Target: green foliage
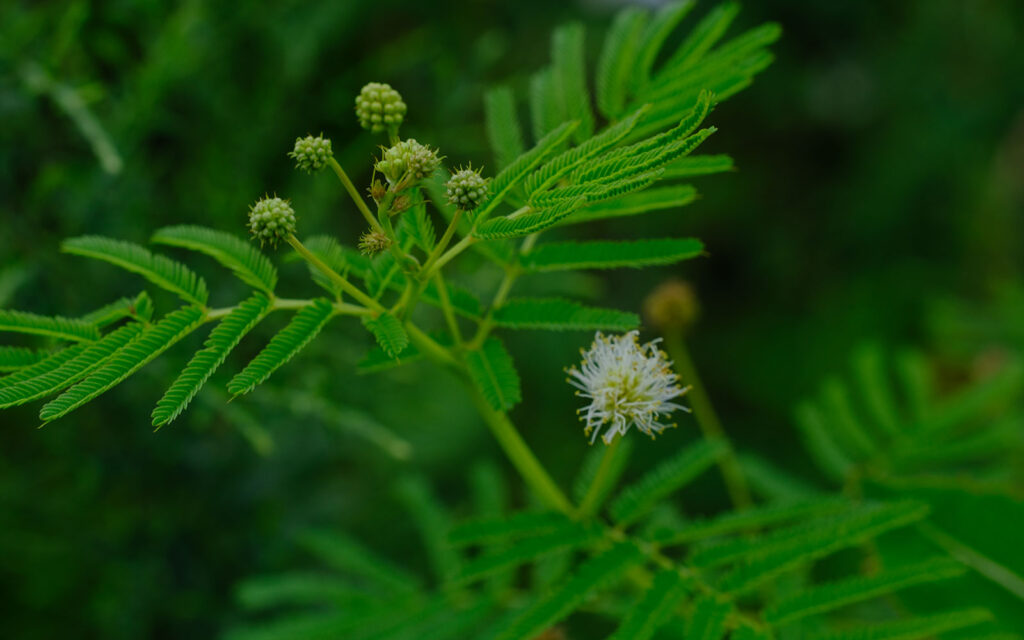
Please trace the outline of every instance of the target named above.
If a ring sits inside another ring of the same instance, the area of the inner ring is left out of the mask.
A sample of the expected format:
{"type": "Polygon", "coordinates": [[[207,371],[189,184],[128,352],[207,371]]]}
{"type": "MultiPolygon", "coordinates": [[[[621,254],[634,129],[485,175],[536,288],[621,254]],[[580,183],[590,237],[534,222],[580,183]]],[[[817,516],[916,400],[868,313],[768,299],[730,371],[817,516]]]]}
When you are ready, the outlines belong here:
{"type": "Polygon", "coordinates": [[[158,402],[152,413],[153,426],[160,427],[172,421],[184,411],[195,395],[247,333],[253,329],[265,316],[270,311],[271,301],[265,295],[258,293],[241,303],[222,320],[211,332],[202,349],[195,354],[186,367],[158,402]]]}
{"type": "Polygon", "coordinates": [[[724,451],[723,445],[717,441],[704,440],[683,450],[650,471],[633,484],[625,488],[612,503],[609,510],[614,521],[623,526],[633,523],[648,512],[660,501],[683,487],[713,464],[724,451]]]}
{"type": "Polygon", "coordinates": [[[90,375],[41,409],[39,418],[46,422],[50,422],[66,415],[115,386],[197,328],[203,322],[203,311],[190,305],[169,313],[159,321],[146,328],[108,358],[90,375]]]}
{"type": "Polygon", "coordinates": [[[484,97],[484,102],[488,140],[495,156],[495,162],[498,169],[503,169],[509,165],[523,153],[524,149],[523,137],[516,113],[514,95],[508,87],[496,87],[487,91],[484,97]]]}
{"type": "Polygon", "coordinates": [[[363,325],[372,333],[381,349],[391,358],[397,358],[409,344],[409,338],[401,322],[391,314],[385,312],[376,317],[365,316],[362,321],[363,325]]]}
{"type": "Polygon", "coordinates": [[[645,591],[640,601],[628,613],[609,640],[650,640],[661,626],[666,625],[675,608],[681,603],[687,591],[688,583],[677,571],[663,570],[656,574],[649,589],[645,591]]]}
{"type": "Polygon", "coordinates": [[[334,313],[334,305],[326,299],[316,299],[308,306],[302,308],[296,313],[286,327],[279,331],[255,358],[250,361],[242,371],[235,375],[228,384],[228,391],[235,396],[248,393],[265,380],[278,368],[290,360],[301,350],[313,340],[331,318],[334,313]]]}
{"type": "Polygon", "coordinates": [[[0,389],[0,409],[18,405],[45,397],[82,380],[139,334],[143,328],[138,324],[132,323],[115,330],[95,341],[84,346],[79,353],[52,370],[4,387],[0,389]]]}
{"type": "Polygon", "coordinates": [[[64,241],[61,248],[64,252],[105,261],[142,276],[157,286],[175,294],[187,302],[202,306],[207,302],[208,293],[205,281],[182,264],[160,255],[151,253],[142,246],[124,241],[96,236],[85,236],[64,241]]]}
{"type": "Polygon", "coordinates": [[[623,267],[639,268],[649,266],[671,264],[703,254],[703,243],[693,239],[654,239],[621,242],[611,241],[550,243],[541,245],[522,255],[521,262],[524,269],[537,272],[576,269],[607,269],[623,267]]]}
{"type": "Polygon", "coordinates": [[[186,225],[161,228],[152,237],[150,242],[184,248],[204,253],[232,271],[237,277],[247,284],[272,296],[277,281],[277,273],[270,261],[251,244],[231,234],[203,227],[186,225]]]}
{"type": "Polygon", "coordinates": [[[99,332],[93,324],[80,320],[58,317],[48,317],[26,312],[10,310],[0,310],[0,331],[6,331],[44,336],[65,340],[78,341],[86,341],[93,340],[99,337],[99,332]]]}
{"type": "Polygon", "coordinates": [[[45,357],[45,353],[22,347],[0,346],[0,372],[11,372],[29,366],[38,362],[45,357]]]}
{"type": "Polygon", "coordinates": [[[469,375],[488,404],[496,411],[507,411],[521,401],[520,380],[513,361],[501,341],[495,338],[489,338],[480,349],[467,352],[466,359],[469,375]]]}
{"type": "Polygon", "coordinates": [[[514,329],[537,329],[561,331],[568,330],[602,330],[625,331],[635,328],[640,322],[636,314],[614,310],[588,307],[571,301],[559,299],[532,299],[516,298],[508,301],[495,312],[494,319],[497,326],[514,329]]]}

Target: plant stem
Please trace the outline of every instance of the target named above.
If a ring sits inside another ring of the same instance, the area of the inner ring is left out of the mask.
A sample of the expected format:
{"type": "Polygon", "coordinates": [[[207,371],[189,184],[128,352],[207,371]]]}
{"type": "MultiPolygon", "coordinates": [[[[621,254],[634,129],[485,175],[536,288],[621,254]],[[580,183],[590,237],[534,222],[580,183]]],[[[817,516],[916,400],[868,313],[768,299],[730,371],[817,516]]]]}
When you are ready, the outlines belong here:
{"type": "Polygon", "coordinates": [[[340,288],[366,307],[379,313],[385,311],[384,307],[359,289],[342,276],[332,269],[304,246],[294,235],[290,234],[286,239],[296,252],[308,262],[319,270],[340,288]]]}
{"type": "Polygon", "coordinates": [[[473,235],[467,235],[436,260],[429,270],[424,270],[423,279],[428,280],[435,273],[451,260],[478,240],[473,235]]]}
{"type": "Polygon", "coordinates": [[[572,505],[533,454],[505,413],[495,411],[480,394],[470,381],[470,392],[479,412],[509,459],[527,484],[546,505],[572,517],[574,511],[572,505]]]}
{"type": "Polygon", "coordinates": [[[676,331],[668,331],[664,337],[666,349],[683,381],[691,386],[687,396],[690,400],[695,418],[705,438],[709,440],[717,440],[726,444],[726,452],[717,462],[731,501],[739,510],[751,506],[752,502],[748,486],[737,457],[706,392],[680,332],[676,331]]]}
{"type": "Polygon", "coordinates": [[[428,273],[431,266],[441,257],[442,253],[448,245],[456,230],[463,213],[462,208],[457,208],[442,237],[421,268],[423,273],[428,273]]]}
{"type": "Polygon", "coordinates": [[[382,227],[371,212],[366,203],[342,167],[333,157],[329,157],[328,162],[332,169],[344,186],[349,195],[363,216],[374,230],[382,231],[382,227]]]}
{"type": "Polygon", "coordinates": [[[441,273],[437,273],[434,277],[434,281],[438,291],[438,296],[444,317],[456,345],[462,347],[463,339],[448,293],[447,286],[441,273]]]}
{"type": "MultiPolygon", "coordinates": [[[[312,300],[306,299],[296,299],[274,298],[270,310],[272,311],[288,309],[300,309],[312,304],[312,300]]],[[[334,305],[336,313],[344,315],[370,315],[372,311],[362,306],[337,301],[334,305]]],[[[211,309],[207,312],[205,318],[206,322],[217,320],[222,318],[228,315],[236,309],[238,305],[234,306],[211,309]]]]}
{"type": "Polygon", "coordinates": [[[622,436],[614,439],[611,444],[606,446],[597,471],[586,493],[578,507],[577,514],[580,519],[588,519],[594,516],[599,508],[601,499],[608,489],[609,482],[615,480],[610,475],[616,453],[619,447],[622,436]]]}

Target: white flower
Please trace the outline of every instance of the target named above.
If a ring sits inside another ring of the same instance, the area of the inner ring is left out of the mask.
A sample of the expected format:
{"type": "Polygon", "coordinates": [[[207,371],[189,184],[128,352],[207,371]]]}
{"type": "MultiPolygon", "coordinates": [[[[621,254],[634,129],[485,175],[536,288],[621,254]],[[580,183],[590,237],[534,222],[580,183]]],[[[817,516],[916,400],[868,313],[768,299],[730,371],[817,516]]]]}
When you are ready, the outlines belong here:
{"type": "Polygon", "coordinates": [[[617,434],[624,435],[632,425],[644,433],[653,437],[673,424],[664,424],[658,420],[678,409],[689,411],[687,407],[671,402],[689,389],[680,387],[678,380],[665,353],[657,347],[658,339],[641,346],[638,341],[638,330],[619,336],[606,336],[598,332],[589,351],[584,352],[580,368],[570,367],[568,382],[578,389],[577,395],[590,400],[590,404],[578,411],[586,425],[585,434],[591,436],[591,444],[603,429],[602,439],[609,445],[617,434]]]}

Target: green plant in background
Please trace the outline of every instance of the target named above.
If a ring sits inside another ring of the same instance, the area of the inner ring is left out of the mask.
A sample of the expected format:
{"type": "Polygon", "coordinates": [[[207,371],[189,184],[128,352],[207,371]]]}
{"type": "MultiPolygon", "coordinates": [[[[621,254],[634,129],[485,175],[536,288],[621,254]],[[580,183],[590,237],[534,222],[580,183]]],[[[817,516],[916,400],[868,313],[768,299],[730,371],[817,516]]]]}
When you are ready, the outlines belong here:
{"type": "Polygon", "coordinates": [[[326,294],[309,300],[280,297],[276,268],[265,255],[233,234],[196,226],[172,226],[155,232],[153,243],[201,252],[228,268],[253,291],[234,306],[212,307],[207,283],[187,267],[137,244],[93,236],[67,240],[64,251],[113,263],[176,295],[185,304],[160,316],[147,292],[117,301],[77,319],[0,310],[0,329],[49,337],[54,349],[8,348],[0,352],[0,406],[13,406],[61,393],[39,412],[44,424],[63,417],[109,390],[200,327],[215,322],[204,344],[156,404],[151,420],[158,429],[176,419],[249,332],[273,311],[291,312],[290,322],[226,385],[231,396],[247,395],[310,344],[337,317],[356,318],[379,345],[360,365],[371,372],[425,359],[458,375],[472,403],[537,501],[526,509],[512,507],[500,474],[486,464],[474,468],[469,480],[476,498],[474,518],[457,523],[419,478],[406,478],[394,487],[424,542],[433,576],[428,583],[339,535],[311,532],[301,542],[334,573],[276,575],[247,582],[239,591],[244,606],[285,612],[236,630],[232,637],[461,638],[552,638],[569,616],[616,638],[689,637],[925,638],[960,629],[996,630],[991,613],[975,598],[919,616],[908,612],[893,593],[961,576],[969,566],[1019,598],[1018,583],[928,519],[936,502],[904,489],[903,464],[960,462],[984,454],[1004,455],[1002,431],[983,424],[991,402],[1020,389],[1017,371],[934,410],[919,365],[907,364],[909,421],[901,418],[872,351],[858,359],[859,382],[877,432],[868,432],[850,409],[851,392],[839,382],[826,385],[822,402],[803,406],[797,415],[816,459],[846,489],[836,496],[765,490],[773,471],[736,455],[717,419],[681,339],[686,312],[659,321],[704,437],[683,447],[673,443],[682,433],[665,433],[660,441],[677,452],[621,489],[619,483],[629,464],[631,429],[655,435],[683,392],[660,349],[636,342],[637,314],[556,298],[516,298],[515,283],[522,274],[671,264],[702,255],[704,245],[692,238],[542,242],[543,231],[689,204],[697,193],[680,179],[731,169],[730,157],[690,155],[715,129],[701,127],[715,103],[746,87],[772,60],[766,48],[780,35],[772,23],[720,43],[738,9],[731,3],[712,10],[677,45],[665,46],[692,4],[669,4],[654,14],[632,9],[619,14],[603,44],[593,83],[598,114],[592,111],[582,26],[563,26],[553,37],[552,65],[531,78],[529,102],[534,143],[528,149],[510,89],[493,89],[484,99],[496,170],[491,178],[470,167],[449,173],[437,149],[398,135],[408,107],[392,87],[371,82],[355,100],[361,126],[388,136],[365,196],[334,157],[331,142],[323,136],[300,138],[290,154],[299,169],[313,173],[329,166],[367,223],[356,250],[328,236],[298,237],[301,221],[287,199],[266,195],[249,211],[249,232],[260,245],[288,244],[326,294]],[[585,415],[587,433],[604,439],[580,471],[571,496],[566,494],[537,459],[508,414],[522,400],[517,367],[495,330],[577,330],[628,332],[596,339],[580,370],[569,373],[591,403],[585,415]],[[717,463],[733,503],[709,519],[682,515],[675,496],[717,463]],[[504,275],[486,304],[458,283],[458,259],[472,251],[504,275]],[[924,559],[890,548],[883,534],[914,528],[937,544],[924,559]],[[826,558],[836,562],[824,580],[809,568],[826,558]],[[888,492],[871,493],[863,481],[891,480],[888,492]]]}

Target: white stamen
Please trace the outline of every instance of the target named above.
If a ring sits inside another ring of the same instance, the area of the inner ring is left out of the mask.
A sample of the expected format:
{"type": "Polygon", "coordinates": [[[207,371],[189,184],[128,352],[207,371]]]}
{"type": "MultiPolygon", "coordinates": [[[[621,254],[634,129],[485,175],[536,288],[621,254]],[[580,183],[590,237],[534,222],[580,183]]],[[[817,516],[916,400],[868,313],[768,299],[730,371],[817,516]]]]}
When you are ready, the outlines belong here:
{"type": "Polygon", "coordinates": [[[662,415],[667,416],[679,408],[689,412],[688,408],[670,401],[684,394],[689,388],[681,388],[666,354],[657,347],[658,339],[640,346],[638,339],[639,332],[635,330],[620,336],[606,336],[598,332],[589,351],[583,353],[583,360],[579,368],[570,367],[568,382],[579,390],[576,394],[591,401],[587,406],[577,411],[586,425],[585,434],[591,436],[591,444],[595,441],[600,431],[605,430],[601,438],[609,445],[617,434],[623,435],[633,426],[652,437],[674,424],[664,424],[658,420],[662,415]]]}

